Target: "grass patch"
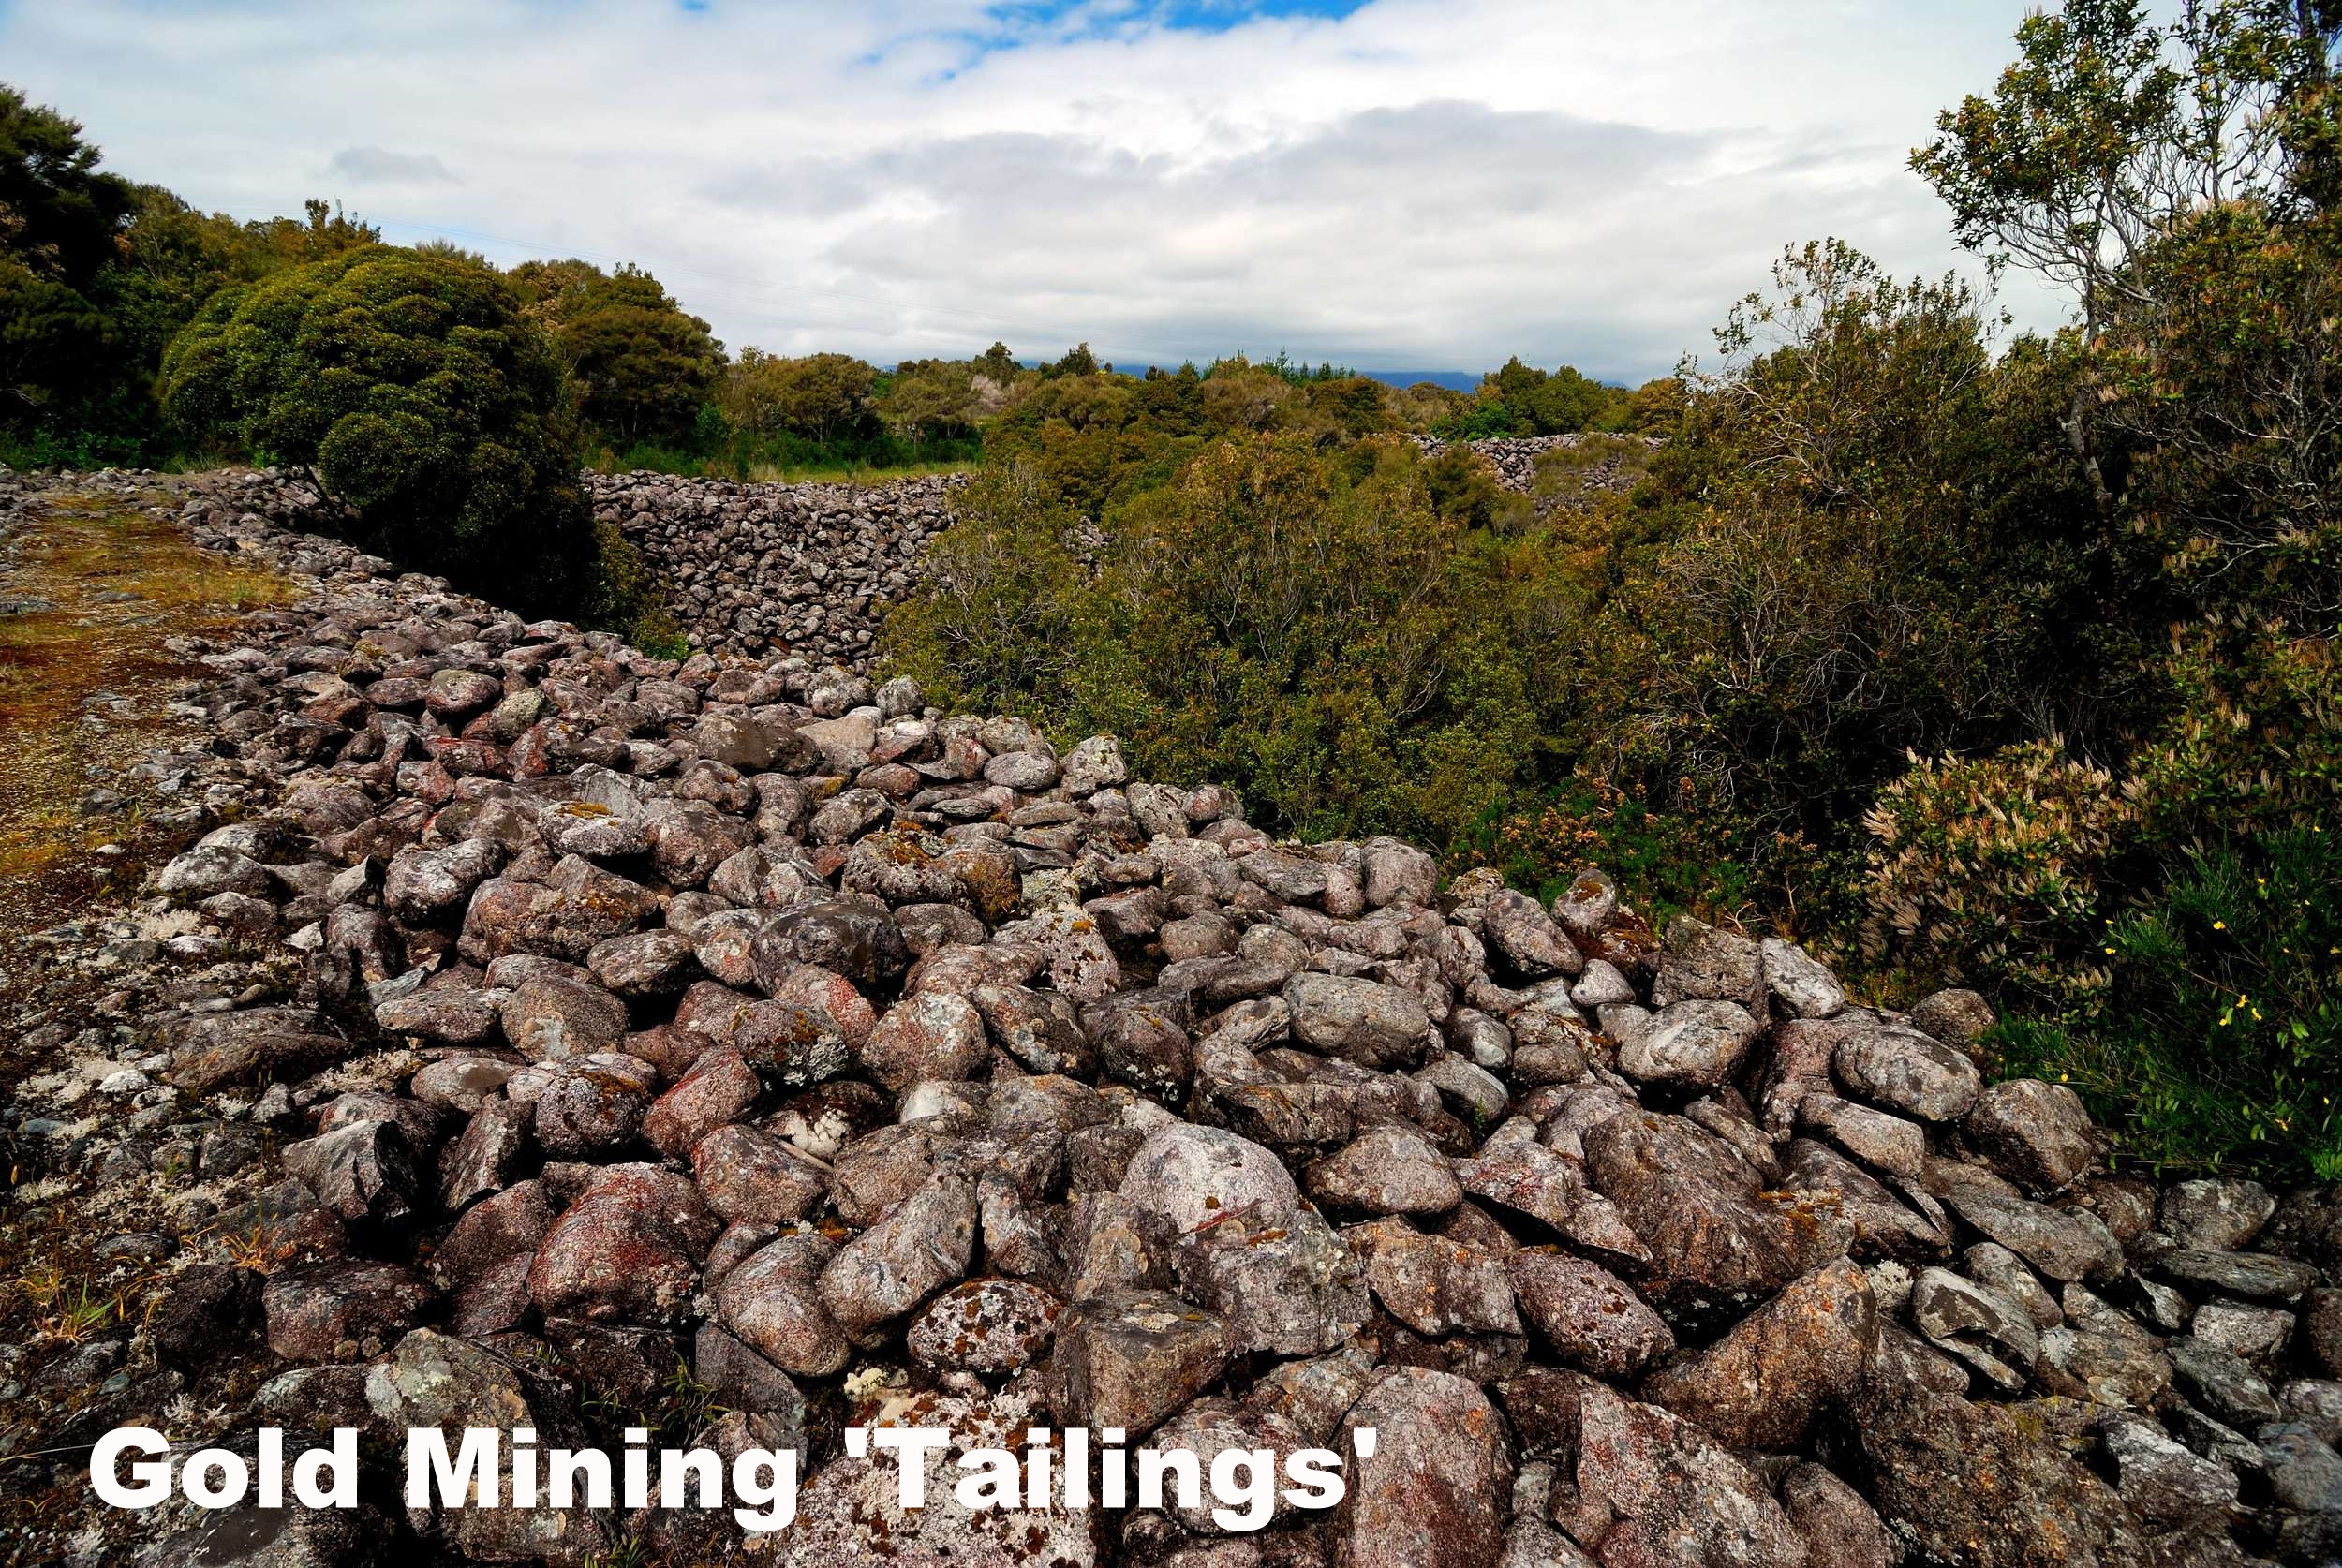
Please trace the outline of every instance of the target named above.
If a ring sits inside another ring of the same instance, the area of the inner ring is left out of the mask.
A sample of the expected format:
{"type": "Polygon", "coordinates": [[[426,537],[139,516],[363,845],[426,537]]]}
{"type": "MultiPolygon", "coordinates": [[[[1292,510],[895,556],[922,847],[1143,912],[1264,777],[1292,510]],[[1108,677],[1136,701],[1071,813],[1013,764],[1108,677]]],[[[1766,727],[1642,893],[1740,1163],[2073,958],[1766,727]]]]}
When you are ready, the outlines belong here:
{"type": "Polygon", "coordinates": [[[198,548],[170,522],[115,497],[52,495],[30,502],[31,516],[5,543],[8,599],[19,609],[0,617],[0,723],[11,739],[0,760],[0,933],[18,933],[45,925],[103,885],[108,863],[92,852],[139,829],[139,814],[84,817],[78,808],[96,771],[115,772],[187,727],[164,713],[174,684],[201,670],[164,645],[174,635],[221,636],[248,610],[289,601],[295,591],[289,582],[234,558],[198,548]]]}

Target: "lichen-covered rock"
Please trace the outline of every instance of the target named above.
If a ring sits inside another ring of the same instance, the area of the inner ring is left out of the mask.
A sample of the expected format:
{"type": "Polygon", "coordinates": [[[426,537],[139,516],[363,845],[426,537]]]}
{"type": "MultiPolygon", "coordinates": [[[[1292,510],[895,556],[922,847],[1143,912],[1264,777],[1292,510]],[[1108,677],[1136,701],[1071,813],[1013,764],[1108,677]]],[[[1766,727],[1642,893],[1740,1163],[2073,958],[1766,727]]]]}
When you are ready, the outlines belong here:
{"type": "Polygon", "coordinates": [[[1451,1211],[1462,1199],[1462,1189],[1445,1157],[1419,1132],[1393,1123],[1371,1129],[1338,1152],[1310,1166],[1306,1175],[1310,1192],[1321,1203],[1384,1215],[1436,1215],[1451,1211]]]}
{"type": "Polygon", "coordinates": [[[1871,1407],[1856,1428],[1860,1446],[1872,1470],[1877,1509],[1906,1539],[1939,1561],[1976,1564],[1978,1568],[2114,1568],[2145,1561],[2145,1546],[2133,1515],[2111,1487],[2050,1442],[2038,1422],[2029,1423],[2014,1409],[1908,1387],[1871,1407]]]}
{"type": "Polygon", "coordinates": [[[1403,990],[1362,979],[1308,972],[1294,975],[1283,986],[1282,998],[1290,1013],[1294,1039],[1309,1049],[1378,1070],[1405,1064],[1418,1056],[1430,1036],[1430,1019],[1420,1000],[1403,990]]]}
{"type": "Polygon", "coordinates": [[[731,1122],[696,1140],[689,1154],[699,1189],[710,1211],[727,1221],[795,1220],[810,1212],[827,1191],[826,1175],[782,1140],[760,1129],[731,1122]]]}
{"type": "Polygon", "coordinates": [[[850,1337],[858,1337],[915,1309],[929,1296],[965,1275],[975,1239],[977,1213],[973,1187],[964,1180],[941,1177],[900,1204],[884,1218],[845,1245],[825,1269],[820,1284],[822,1302],[831,1317],[850,1337]]]}
{"type": "Polygon", "coordinates": [[[1121,1291],[1077,1301],[1058,1319],[1054,1368],[1060,1390],[1060,1407],[1066,1419],[1097,1428],[1121,1427],[1134,1443],[1173,1412],[1196,1396],[1217,1377],[1228,1355],[1224,1324],[1219,1319],[1164,1292],[1121,1291]]]}
{"type": "Polygon", "coordinates": [[[874,1080],[898,1092],[920,1081],[970,1079],[988,1058],[989,1047],[982,1017],[973,1004],[959,995],[923,993],[904,999],[882,1015],[859,1052],[862,1064],[874,1080]]]}
{"type": "Polygon", "coordinates": [[[546,1315],[646,1324],[673,1323],[686,1315],[700,1264],[718,1228],[691,1180],[656,1166],[621,1164],[605,1167],[563,1212],[533,1258],[526,1280],[530,1296],[546,1315]]]}
{"type": "Polygon", "coordinates": [[[1973,1107],[1981,1090],[1981,1078],[1975,1065],[1964,1057],[1918,1030],[1874,1023],[1855,1026],[1836,1046],[1832,1067],[1849,1095],[1880,1107],[1928,1121],[1956,1121],[1973,1107]]]}
{"type": "Polygon", "coordinates": [[[821,1280],[838,1250],[837,1244],[815,1233],[783,1235],[725,1272],[715,1290],[715,1312],[725,1327],[771,1363],[793,1376],[810,1378],[831,1377],[845,1368],[852,1348],[822,1302],[821,1280]]]}
{"type": "Polygon", "coordinates": [[[337,1260],[282,1270],[269,1278],[262,1298],[270,1350],[291,1361],[361,1360],[378,1353],[417,1323],[437,1296],[430,1285],[408,1270],[393,1264],[363,1260],[337,1260]]]}
{"type": "MultiPolygon", "coordinates": [[[[836,1563],[879,1561],[911,1563],[999,1564],[1002,1568],[1091,1568],[1098,1559],[1084,1512],[1060,1507],[1038,1509],[1018,1505],[967,1509],[956,1500],[955,1486],[970,1472],[958,1463],[962,1455],[978,1447],[1023,1452],[1026,1432],[1047,1419],[1014,1394],[985,1398],[939,1393],[888,1395],[869,1415],[870,1427],[926,1427],[950,1432],[951,1444],[924,1456],[924,1507],[903,1509],[896,1460],[874,1445],[869,1457],[836,1457],[808,1478],[799,1497],[796,1520],[769,1547],[775,1568],[831,1568],[836,1563]]],[[[1052,1473],[1062,1473],[1063,1454],[1052,1454],[1052,1473]]]]}
{"type": "Polygon", "coordinates": [[[1603,1377],[1628,1377],[1676,1349],[1674,1337],[1665,1323],[1624,1282],[1598,1265],[1557,1251],[1525,1249],[1512,1253],[1508,1262],[1520,1310],[1563,1363],[1603,1377]]]}
{"type": "MultiPolygon", "coordinates": [[[[588,1441],[583,1426],[553,1391],[493,1351],[427,1329],[418,1329],[400,1339],[390,1356],[368,1368],[363,1386],[364,1404],[384,1429],[399,1432],[428,1427],[439,1429],[453,1454],[467,1428],[535,1429],[542,1445],[582,1447],[588,1441]]],[[[408,1521],[417,1531],[442,1541],[451,1550],[478,1561],[583,1562],[616,1544],[616,1521],[608,1513],[586,1507],[485,1508],[436,1501],[408,1507],[408,1521]]],[[[512,1496],[512,1458],[509,1446],[501,1449],[497,1477],[499,1498],[512,1496]]]]}
{"type": "Polygon", "coordinates": [[[943,1293],[920,1312],[909,1331],[908,1347],[914,1357],[928,1365],[947,1369],[994,1373],[1014,1371],[1045,1357],[1064,1305],[1052,1294],[1026,1281],[1003,1279],[969,1281],[943,1293]]]}
{"type": "Polygon", "coordinates": [[[1483,1568],[1502,1557],[1505,1525],[1511,1512],[1514,1468],[1498,1414],[1476,1384],[1458,1376],[1418,1368],[1386,1368],[1376,1373],[1344,1420],[1349,1432],[1371,1427],[1377,1433],[1372,1456],[1357,1460],[1333,1523],[1341,1561],[1358,1565],[1404,1562],[1429,1568],[1483,1568]]]}
{"type": "Polygon", "coordinates": [[[1298,1206],[1299,1192],[1284,1164],[1268,1149],[1226,1131],[1174,1121],[1149,1135],[1132,1157],[1118,1192],[1123,1202],[1174,1236],[1186,1235],[1242,1215],[1260,1224],[1276,1224],[1298,1206]]]}
{"type": "Polygon", "coordinates": [[[1996,1173],[2038,1193],[2066,1188],[2093,1162],[2097,1153],[2095,1133],[2079,1098],[2068,1087],[2030,1079],[2004,1081],[1981,1092],[1965,1117],[1962,1129],[1996,1173]]]}
{"type": "Polygon", "coordinates": [[[1418,1334],[1436,1339],[1458,1333],[1519,1334],[1522,1332],[1511,1280],[1502,1256],[1468,1243],[1420,1233],[1395,1217],[1362,1225],[1345,1234],[1350,1249],[1362,1260],[1365,1277],[1376,1299],[1393,1316],[1418,1334]]]}
{"type": "Polygon", "coordinates": [[[1643,1397],[1685,1417],[1733,1447],[1778,1447],[1799,1442],[1819,1413],[1849,1398],[1860,1384],[1876,1340],[1875,1309],[1867,1278],[1850,1260],[1842,1259],[1799,1279],[1695,1356],[1672,1364],[1645,1382],[1643,1397]]]}
{"type": "Polygon", "coordinates": [[[1579,1402],[1576,1509],[1562,1521],[1579,1539],[1592,1541],[1604,1563],[1681,1563],[1690,1568],[1799,1568],[1807,1561],[1806,1547],[1786,1512],[1756,1475],[1697,1427],[1655,1406],[1630,1402],[1602,1384],[1586,1384],[1579,1402]]]}
{"type": "Polygon", "coordinates": [[[1759,1034],[1756,1019],[1736,1001],[1715,999],[1685,999],[1662,1008],[1646,1028],[1622,1043],[1618,1058],[1621,1071],[1636,1080],[1666,1087],[1713,1087],[1731,1076],[1759,1034]]]}

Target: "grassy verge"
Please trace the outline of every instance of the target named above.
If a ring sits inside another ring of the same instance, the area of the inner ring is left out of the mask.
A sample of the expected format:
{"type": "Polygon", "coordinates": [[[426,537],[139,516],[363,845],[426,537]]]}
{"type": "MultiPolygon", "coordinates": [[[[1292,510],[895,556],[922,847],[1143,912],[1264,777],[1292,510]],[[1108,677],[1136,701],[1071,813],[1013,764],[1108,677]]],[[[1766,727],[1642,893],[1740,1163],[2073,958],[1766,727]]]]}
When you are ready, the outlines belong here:
{"type": "Polygon", "coordinates": [[[97,851],[138,827],[135,802],[126,814],[83,814],[93,769],[115,771],[188,726],[165,713],[176,683],[201,670],[165,645],[173,636],[219,636],[245,610],[289,600],[293,588],[280,578],[190,544],[171,522],[108,498],[51,496],[0,549],[7,570],[0,595],[13,612],[0,616],[0,726],[10,741],[0,752],[0,935],[37,928],[103,888],[112,859],[97,851]]]}

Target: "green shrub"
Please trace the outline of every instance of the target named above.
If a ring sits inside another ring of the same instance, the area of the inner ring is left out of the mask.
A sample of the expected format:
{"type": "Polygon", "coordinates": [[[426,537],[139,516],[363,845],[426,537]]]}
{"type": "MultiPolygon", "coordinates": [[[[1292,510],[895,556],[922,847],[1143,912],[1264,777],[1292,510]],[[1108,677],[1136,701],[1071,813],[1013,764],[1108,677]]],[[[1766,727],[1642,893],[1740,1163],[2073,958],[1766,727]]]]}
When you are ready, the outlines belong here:
{"type": "Polygon", "coordinates": [[[1920,760],[1880,792],[1863,821],[1874,841],[1864,884],[1867,906],[1861,945],[1869,960],[1994,989],[2013,985],[2072,1006],[2100,996],[2109,983],[2108,969],[2084,951],[2106,916],[2112,867],[2138,814],[2108,772],[2069,759],[2054,741],[2011,747],[1988,758],[1920,760]]]}
{"type": "Polygon", "coordinates": [[[584,261],[524,262],[508,275],[526,302],[526,311],[548,330],[576,382],[582,416],[589,429],[615,445],[679,445],[693,439],[699,416],[719,385],[725,367],[723,352],[705,321],[683,310],[654,276],[630,264],[611,275],[584,261]]]}
{"type": "Polygon", "coordinates": [[[734,429],[760,435],[788,434],[825,443],[876,431],[878,422],[873,401],[879,372],[862,360],[842,354],[820,353],[795,358],[769,355],[752,346],[746,348],[726,377],[722,392],[722,407],[734,429]]]}
{"type": "Polygon", "coordinates": [[[2172,845],[2200,838],[2253,837],[2334,820],[2342,805],[2342,677],[2332,636],[2294,635],[2265,626],[2237,628],[2205,624],[2177,631],[2162,672],[2168,680],[2171,708],[2134,762],[2140,797],[2155,842],[2172,845]]]}
{"type": "Polygon", "coordinates": [[[659,658],[684,658],[691,652],[681,629],[663,601],[652,573],[615,523],[595,523],[596,566],[588,593],[578,618],[587,625],[616,631],[640,650],[659,658]]]}
{"type": "MultiPolygon", "coordinates": [[[[1437,516],[1414,449],[1388,439],[1329,454],[1300,432],[1223,440],[1204,448],[1169,486],[1140,492],[1111,513],[1106,553],[1094,576],[1074,547],[1082,511],[1057,479],[1027,467],[998,467],[967,496],[959,521],[934,548],[934,579],[886,623],[886,655],[954,706],[1030,711],[1064,735],[1111,730],[1152,777],[1220,780],[1237,787],[1262,821],[1312,835],[1410,831],[1445,844],[1484,818],[1538,760],[1534,614],[1549,588],[1534,553],[1437,516]]],[[[1050,386],[1102,385],[1069,375],[1050,386]]]]}
{"type": "Polygon", "coordinates": [[[2342,844],[2314,826],[2188,851],[2167,863],[2162,891],[2109,923],[2098,945],[2108,982],[2098,998],[2048,1020],[2020,1015],[2003,1024],[1990,1042],[2005,1072],[2063,1079],[2082,1093],[2095,1114],[2122,1135],[2126,1153],[2168,1168],[2250,1171],[2287,1182],[2342,1180],[2342,1117],[2334,1102],[2342,1081],[2342,844]]]}
{"type": "Polygon", "coordinates": [[[530,613],[579,614],[596,591],[597,540],[578,482],[579,445],[573,403],[558,355],[543,331],[523,318],[514,289],[491,269],[377,244],[217,293],[170,346],[161,385],[166,412],[188,438],[207,447],[255,453],[311,468],[327,493],[355,509],[357,541],[405,565],[431,571],[530,613]]]}
{"type": "Polygon", "coordinates": [[[926,579],[916,596],[892,610],[884,622],[882,651],[895,669],[917,678],[938,703],[962,712],[1030,714],[1075,725],[1075,672],[1089,650],[1098,605],[1072,544],[1078,519],[1027,468],[988,466],[958,497],[956,522],[929,547],[926,579]]]}

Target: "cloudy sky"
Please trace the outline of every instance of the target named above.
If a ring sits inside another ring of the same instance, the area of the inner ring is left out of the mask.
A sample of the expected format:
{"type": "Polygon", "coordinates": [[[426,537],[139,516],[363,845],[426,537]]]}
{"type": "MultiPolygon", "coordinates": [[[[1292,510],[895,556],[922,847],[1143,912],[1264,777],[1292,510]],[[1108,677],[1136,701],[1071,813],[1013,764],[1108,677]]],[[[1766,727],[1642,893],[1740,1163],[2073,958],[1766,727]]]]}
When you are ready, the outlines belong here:
{"type": "MultiPolygon", "coordinates": [[[[377,5],[256,0],[0,0],[0,77],[84,122],[113,169],[243,217],[297,210],[304,196],[336,197],[401,242],[442,234],[501,262],[555,254],[649,266],[733,348],[840,348],[877,359],[977,351],[997,336],[1028,359],[1083,339],[1123,364],[1277,350],[1370,368],[1484,369],[1513,353],[1630,382],[1668,370],[1790,242],[1835,233],[1906,273],[1961,266],[1934,197],[1904,166],[1938,109],[1994,80],[2024,0],[408,0],[377,5]]],[[[2025,321],[2053,320],[2054,303],[2012,286],[2003,298],[2025,321]]]]}

